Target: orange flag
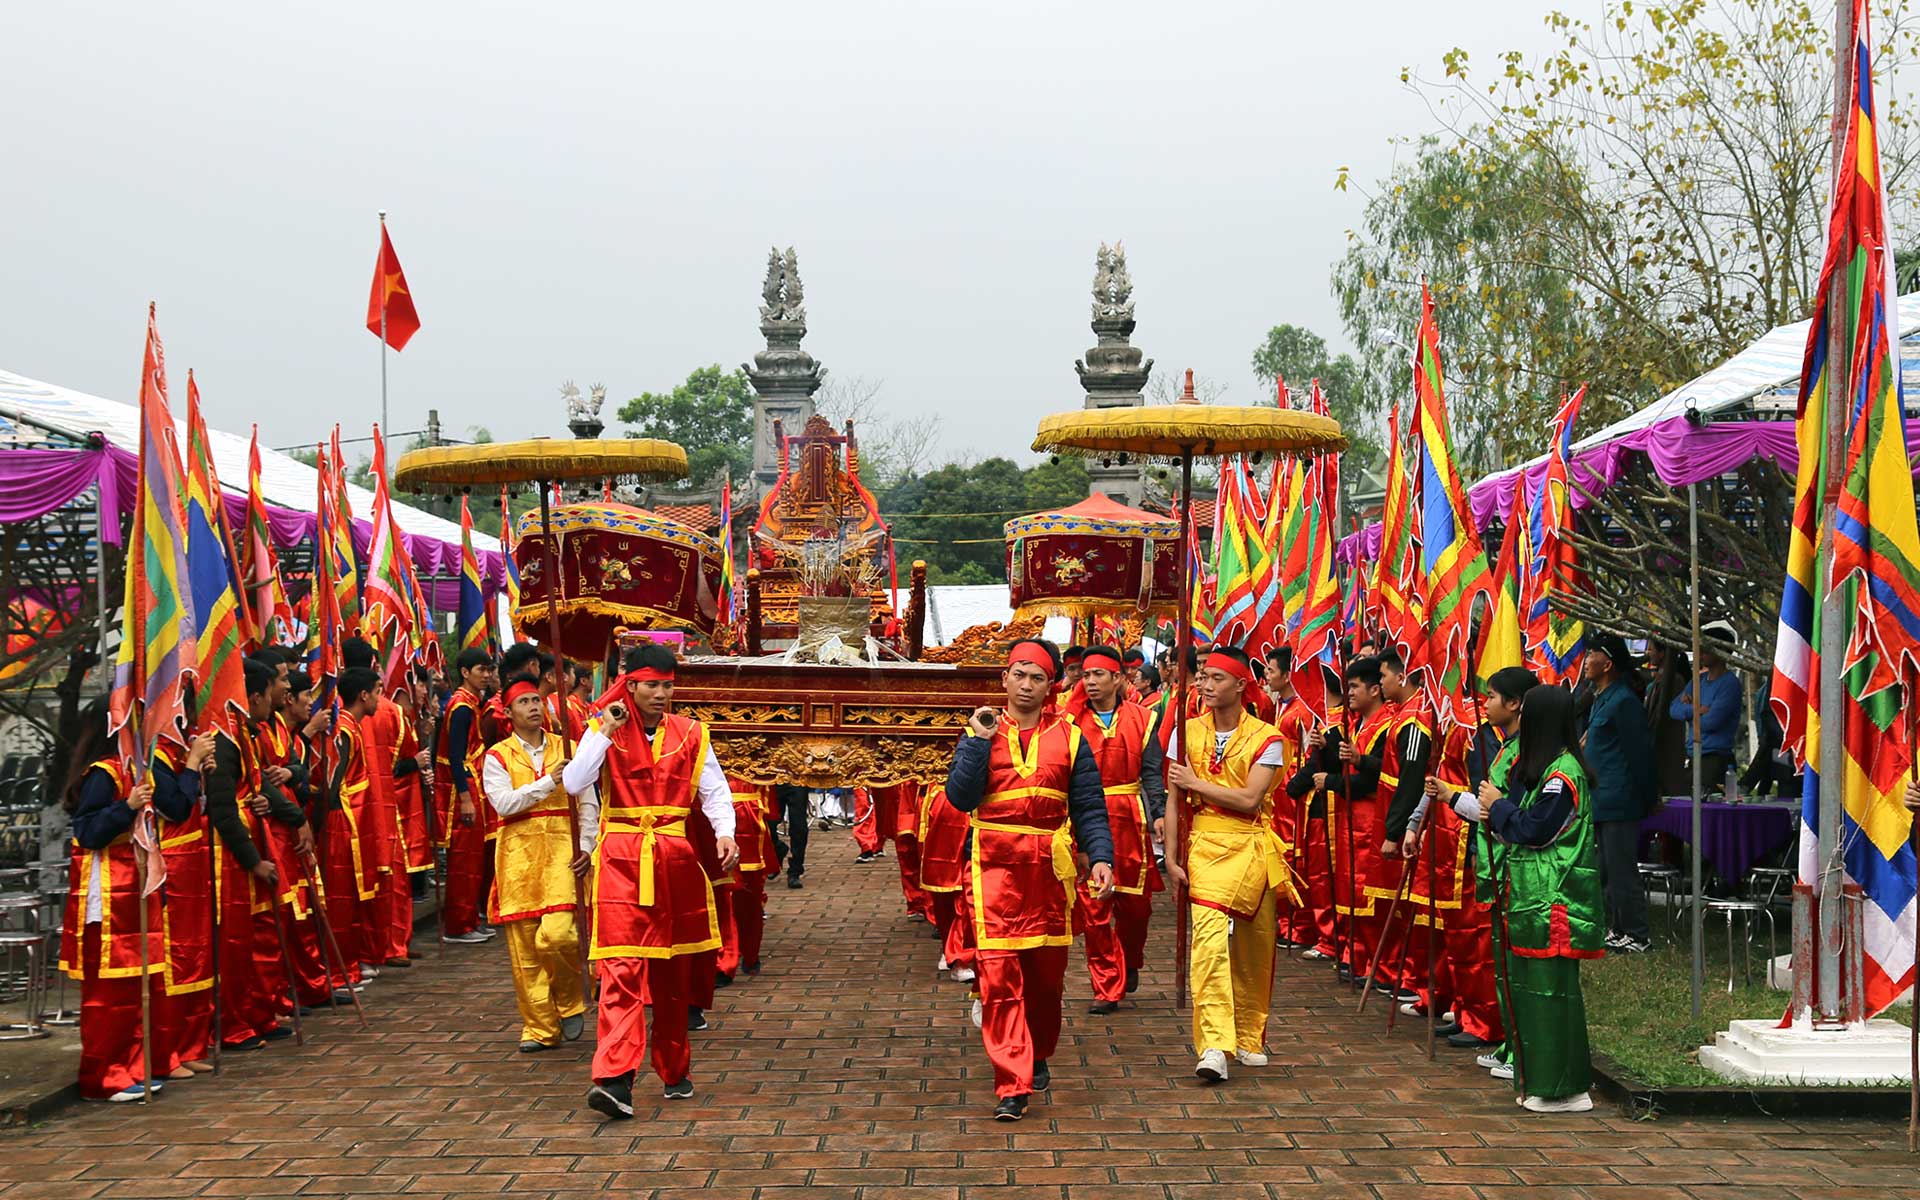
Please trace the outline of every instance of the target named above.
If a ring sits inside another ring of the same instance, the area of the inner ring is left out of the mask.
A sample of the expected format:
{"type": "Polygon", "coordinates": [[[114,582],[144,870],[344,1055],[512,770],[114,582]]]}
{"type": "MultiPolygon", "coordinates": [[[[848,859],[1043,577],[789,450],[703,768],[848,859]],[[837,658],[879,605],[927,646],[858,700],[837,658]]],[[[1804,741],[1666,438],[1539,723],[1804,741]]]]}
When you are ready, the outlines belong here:
{"type": "Polygon", "coordinates": [[[372,283],[366,327],[377,336],[384,336],[387,345],[396,351],[401,351],[421,326],[407,282],[382,218],[381,246],[372,283]]]}

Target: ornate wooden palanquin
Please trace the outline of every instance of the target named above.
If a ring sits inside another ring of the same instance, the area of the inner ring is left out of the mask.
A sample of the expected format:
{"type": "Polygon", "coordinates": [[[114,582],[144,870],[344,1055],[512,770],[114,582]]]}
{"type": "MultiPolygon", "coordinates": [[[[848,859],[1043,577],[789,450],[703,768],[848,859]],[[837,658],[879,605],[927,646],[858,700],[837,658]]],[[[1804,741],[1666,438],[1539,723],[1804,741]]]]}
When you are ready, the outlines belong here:
{"type": "MultiPolygon", "coordinates": [[[[585,502],[554,506],[550,514],[562,581],[559,603],[562,653],[585,662],[602,659],[618,628],[687,629],[707,636],[715,630],[720,576],[719,542],[678,522],[617,502],[585,502]]],[[[513,554],[520,573],[520,602],[512,617],[522,636],[544,641],[548,634],[546,552],[537,510],[521,515],[513,554]]]]}

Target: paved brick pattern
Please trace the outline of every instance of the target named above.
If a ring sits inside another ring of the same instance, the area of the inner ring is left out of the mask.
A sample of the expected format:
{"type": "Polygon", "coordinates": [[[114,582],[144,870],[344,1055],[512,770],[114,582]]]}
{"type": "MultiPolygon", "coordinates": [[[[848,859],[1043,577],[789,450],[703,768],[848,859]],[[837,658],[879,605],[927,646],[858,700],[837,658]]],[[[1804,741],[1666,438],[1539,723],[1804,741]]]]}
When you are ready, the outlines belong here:
{"type": "MultiPolygon", "coordinates": [[[[392,972],[368,993],[377,1021],[366,1033],[342,1016],[314,1020],[308,1044],[232,1059],[222,1075],[172,1087],[150,1110],[92,1105],[0,1142],[0,1198],[356,1196],[767,1196],[806,1186],[810,1198],[956,1200],[987,1195],[1072,1200],[1171,1200],[1180,1196],[1597,1198],[1726,1197],[1742,1200],[1879,1200],[1920,1193],[1920,1173],[1897,1122],[1628,1120],[1610,1113],[1551,1119],[1520,1113],[1508,1092],[1451,1051],[1431,1065],[1408,1028],[1386,1037],[1379,1014],[1359,1020],[1318,968],[1282,961],[1270,1066],[1205,1090],[1191,1077],[1184,1016],[1171,1011],[1169,972],[1149,971],[1135,1006],[1106,1019],[1087,1016],[1085,978],[1075,978],[1053,1088],[1018,1126],[991,1122],[992,1082],[960,989],[934,975],[935,943],[901,915],[893,863],[855,866],[846,833],[818,834],[807,890],[774,889],[765,974],[720,993],[712,1031],[695,1037],[696,1100],[643,1107],[635,1121],[607,1125],[583,1106],[589,1043],[531,1057],[515,1053],[517,1022],[502,944],[427,951],[412,972],[392,972]]],[[[1150,954],[1169,962],[1172,940],[1163,922],[1150,954]]]]}

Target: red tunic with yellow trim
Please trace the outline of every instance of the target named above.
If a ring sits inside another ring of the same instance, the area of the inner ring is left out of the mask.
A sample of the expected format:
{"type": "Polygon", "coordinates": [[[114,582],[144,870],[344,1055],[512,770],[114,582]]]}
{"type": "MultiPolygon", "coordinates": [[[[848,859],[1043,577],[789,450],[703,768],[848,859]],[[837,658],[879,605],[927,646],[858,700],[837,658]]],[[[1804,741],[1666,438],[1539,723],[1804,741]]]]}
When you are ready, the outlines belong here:
{"type": "Polygon", "coordinates": [[[1142,756],[1152,731],[1153,715],[1143,705],[1123,699],[1117,706],[1111,726],[1105,726],[1085,703],[1069,711],[1100,768],[1114,856],[1113,867],[1116,891],[1137,896],[1149,891],[1153,872],[1147,810],[1140,782],[1142,756]]]}
{"type": "Polygon", "coordinates": [[[972,815],[971,882],[977,948],[984,950],[1015,950],[1071,944],[1072,889],[1077,875],[1067,799],[1074,760],[1082,740],[1081,730],[1058,712],[1048,712],[1034,729],[1023,733],[1004,712],[991,740],[985,796],[972,815]]]}
{"type": "Polygon", "coordinates": [[[919,850],[919,883],[925,891],[937,893],[958,893],[964,885],[968,867],[967,848],[971,817],[948,802],[944,783],[927,784],[922,790],[917,827],[919,850]]]}
{"type": "Polygon", "coordinates": [[[378,893],[378,864],[367,852],[368,843],[362,832],[369,817],[368,810],[371,800],[371,785],[365,737],[357,721],[347,713],[341,712],[335,741],[344,740],[350,744],[345,753],[345,772],[340,785],[340,809],[329,816],[341,817],[343,829],[329,831],[327,836],[344,838],[350,851],[354,880],[360,900],[372,900],[378,893]]]}
{"type": "Polygon", "coordinates": [[[1397,783],[1397,753],[1391,731],[1400,716],[1398,706],[1383,703],[1352,735],[1356,752],[1364,757],[1379,756],[1381,767],[1377,784],[1370,794],[1354,798],[1328,791],[1328,827],[1333,847],[1335,912],[1345,915],[1371,916],[1376,910],[1376,902],[1383,897],[1389,904],[1397,891],[1398,873],[1390,878],[1380,848],[1385,826],[1385,817],[1397,783]]]}
{"type": "MultiPolygon", "coordinates": [[[[1280,707],[1277,719],[1272,722],[1278,734],[1283,754],[1283,763],[1278,774],[1282,782],[1291,778],[1300,767],[1305,757],[1305,740],[1315,725],[1313,713],[1296,694],[1280,707]]],[[[1298,859],[1302,833],[1298,827],[1305,812],[1309,797],[1304,795],[1298,802],[1277,792],[1273,798],[1272,827],[1279,839],[1290,863],[1298,859]]]]}
{"type": "MultiPolygon", "coordinates": [[[[140,976],[141,948],[137,853],[131,829],[100,850],[86,850],[75,840],[70,843],[70,884],[64,915],[60,966],[71,978],[128,978],[140,976]],[[89,893],[97,885],[99,898],[100,924],[98,959],[83,962],[89,893]]],[[[164,971],[168,960],[162,938],[163,920],[160,891],[156,891],[147,898],[147,974],[158,974],[164,971]]],[[[125,770],[113,760],[98,760],[87,770],[104,772],[114,785],[116,802],[124,802],[132,792],[132,782],[125,770]]]]}
{"type": "Polygon", "coordinates": [[[771,808],[771,788],[752,784],[729,775],[728,780],[736,822],[735,841],[740,855],[736,872],[765,872],[773,869],[773,850],[768,824],[771,808]]]}
{"type": "Polygon", "coordinates": [[[697,784],[710,747],[705,726],[688,718],[668,713],[649,739],[637,720],[631,719],[612,734],[599,784],[599,829],[595,852],[591,959],[680,957],[718,949],[721,941],[711,882],[688,835],[688,816],[698,804],[697,784]]]}
{"type": "MultiPolygon", "coordinates": [[[[1437,926],[1445,929],[1449,911],[1457,911],[1462,907],[1463,887],[1472,887],[1466,868],[1469,827],[1447,803],[1428,803],[1434,845],[1420,849],[1409,893],[1409,901],[1417,906],[1415,924],[1427,925],[1437,900],[1437,926]]],[[[1455,724],[1439,742],[1428,773],[1455,792],[1471,790],[1467,757],[1472,730],[1464,724],[1455,724]]]]}
{"type": "MultiPolygon", "coordinates": [[[[280,902],[293,904],[296,917],[304,919],[310,914],[303,864],[299,861],[294,832],[276,821],[268,820],[263,823],[269,857],[279,874],[280,902]]],[[[261,728],[259,747],[264,767],[293,767],[302,748],[282,715],[276,713],[261,728]]]]}
{"type": "Polygon", "coordinates": [[[436,735],[434,793],[437,841],[444,848],[459,817],[450,753],[450,740],[454,714],[463,709],[472,714],[463,757],[470,797],[476,808],[476,823],[491,838],[494,827],[494,815],[484,799],[479,763],[490,741],[487,737],[492,721],[483,713],[479,698],[463,685],[452,693],[436,735]]]}
{"type": "MultiPolygon", "coordinates": [[[[556,783],[552,791],[524,811],[499,819],[493,891],[489,900],[489,918],[493,923],[537,918],[552,912],[575,910],[577,899],[576,880],[570,865],[574,856],[570,807],[565,790],[556,783]]],[[[534,782],[545,772],[536,768],[524,744],[516,734],[490,747],[485,756],[504,768],[516,790],[534,782]]],[[[543,736],[542,765],[563,761],[562,739],[550,731],[543,736]]]]}
{"type": "MultiPolygon", "coordinates": [[[[211,867],[206,842],[208,824],[204,804],[196,801],[184,819],[175,821],[155,809],[166,872],[165,899],[162,911],[162,932],[166,950],[165,991],[170,995],[185,995],[212,987],[212,898],[211,867]]],[[[156,750],[156,757],[177,773],[182,758],[163,742],[156,750]]]]}

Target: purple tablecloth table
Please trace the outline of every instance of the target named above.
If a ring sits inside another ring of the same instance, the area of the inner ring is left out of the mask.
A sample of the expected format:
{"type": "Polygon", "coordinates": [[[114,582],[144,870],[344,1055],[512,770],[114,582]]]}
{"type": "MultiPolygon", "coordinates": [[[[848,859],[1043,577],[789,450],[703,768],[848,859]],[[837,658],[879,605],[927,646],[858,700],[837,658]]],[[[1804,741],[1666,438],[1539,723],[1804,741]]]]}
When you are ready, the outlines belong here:
{"type": "MultiPolygon", "coordinates": [[[[1709,800],[1704,802],[1701,813],[1701,852],[1703,861],[1725,884],[1738,884],[1753,867],[1768,859],[1794,838],[1798,828],[1800,806],[1796,803],[1762,802],[1732,803],[1709,800]]],[[[1692,801],[1690,797],[1671,797],[1641,824],[1643,854],[1648,839],[1655,833],[1664,833],[1690,843],[1692,836],[1692,801]]]]}

